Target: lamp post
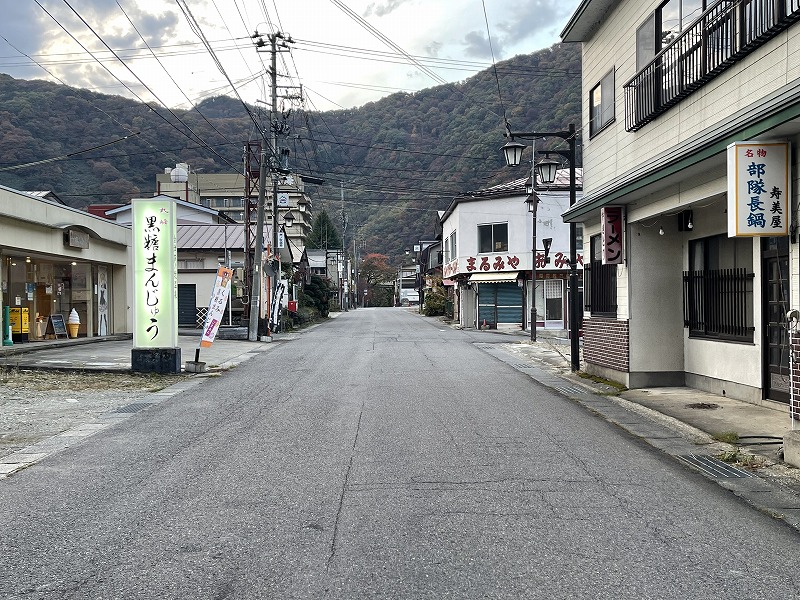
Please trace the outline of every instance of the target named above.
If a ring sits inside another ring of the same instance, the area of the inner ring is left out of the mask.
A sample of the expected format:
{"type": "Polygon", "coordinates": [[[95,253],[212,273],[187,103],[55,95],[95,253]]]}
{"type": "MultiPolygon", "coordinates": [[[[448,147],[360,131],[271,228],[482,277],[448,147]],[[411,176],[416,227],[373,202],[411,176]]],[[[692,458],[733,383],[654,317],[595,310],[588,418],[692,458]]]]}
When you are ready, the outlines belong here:
{"type": "Polygon", "coordinates": [[[536,269],[537,271],[536,258],[537,230],[537,211],[538,199],[536,196],[533,181],[536,173],[532,173],[532,177],[531,184],[526,186],[527,197],[526,202],[528,209],[532,216],[532,271],[530,325],[530,338],[532,342],[537,342],[537,328],[536,287],[536,269]]]}
{"type": "MultiPolygon", "coordinates": [[[[570,207],[576,203],[576,132],[574,124],[570,124],[568,130],[555,132],[512,132],[508,126],[505,135],[511,139],[503,147],[505,159],[509,166],[516,166],[520,164],[521,158],[525,145],[515,141],[515,138],[528,139],[532,140],[549,137],[557,137],[566,141],[569,145],[569,151],[552,150],[547,152],[563,156],[569,161],[570,177],[570,207]]],[[[571,370],[577,372],[580,368],[580,354],[578,334],[578,317],[579,313],[578,292],[576,224],[572,221],[569,225],[570,264],[569,285],[569,322],[571,349],[571,370]]],[[[536,173],[543,184],[550,184],[554,182],[558,165],[557,161],[547,158],[535,166],[536,173]]]]}

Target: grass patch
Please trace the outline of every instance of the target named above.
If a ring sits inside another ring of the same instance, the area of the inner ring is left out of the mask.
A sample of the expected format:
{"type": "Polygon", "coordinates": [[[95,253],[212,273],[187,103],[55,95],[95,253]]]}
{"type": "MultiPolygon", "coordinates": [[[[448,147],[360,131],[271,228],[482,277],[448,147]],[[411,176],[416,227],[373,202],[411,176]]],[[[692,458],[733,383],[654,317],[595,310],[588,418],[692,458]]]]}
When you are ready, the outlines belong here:
{"type": "Polygon", "coordinates": [[[737,444],[739,441],[739,436],[737,432],[730,431],[728,432],[721,432],[713,435],[712,438],[717,441],[732,444],[737,444]]]}
{"type": "Polygon", "coordinates": [[[615,392],[613,393],[618,393],[629,390],[626,386],[620,383],[597,376],[582,372],[575,373],[582,378],[589,380],[595,383],[602,384],[614,388],[615,392]]]}
{"type": "Polygon", "coordinates": [[[735,466],[744,467],[755,469],[763,467],[766,465],[765,459],[759,456],[743,453],[736,449],[735,449],[718,454],[717,458],[722,461],[735,466]]]}

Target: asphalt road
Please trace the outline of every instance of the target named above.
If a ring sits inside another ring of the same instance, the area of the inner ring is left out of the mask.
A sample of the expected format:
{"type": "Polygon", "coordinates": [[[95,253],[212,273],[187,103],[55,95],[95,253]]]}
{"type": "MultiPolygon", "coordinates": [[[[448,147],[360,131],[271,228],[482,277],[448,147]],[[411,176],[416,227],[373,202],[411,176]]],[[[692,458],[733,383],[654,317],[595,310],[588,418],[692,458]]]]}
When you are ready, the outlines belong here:
{"type": "Polygon", "coordinates": [[[156,405],[0,483],[0,597],[6,599],[152,599],[547,598],[800,598],[796,559],[800,552],[799,534],[607,422],[486,353],[471,336],[399,309],[358,309],[272,348],[221,376],[156,405]]]}

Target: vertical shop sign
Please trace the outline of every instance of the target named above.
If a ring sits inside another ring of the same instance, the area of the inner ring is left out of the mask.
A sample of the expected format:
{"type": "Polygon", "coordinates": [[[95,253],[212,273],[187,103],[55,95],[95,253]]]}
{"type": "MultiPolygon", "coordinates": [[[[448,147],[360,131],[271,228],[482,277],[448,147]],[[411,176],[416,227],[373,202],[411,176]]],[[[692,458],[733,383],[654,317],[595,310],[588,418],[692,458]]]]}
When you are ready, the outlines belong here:
{"type": "Polygon", "coordinates": [[[618,264],[622,264],[624,257],[623,237],[624,229],[624,207],[620,206],[607,206],[601,208],[602,265],[618,264]]]}
{"type": "Polygon", "coordinates": [[[748,141],[733,143],[727,147],[728,171],[728,237],[787,236],[791,217],[789,200],[791,196],[789,163],[790,147],[788,142],[769,142],[748,141]]]}
{"type": "Polygon", "coordinates": [[[134,327],[133,338],[134,348],[177,348],[178,327],[177,308],[177,254],[176,211],[174,199],[164,196],[132,199],[133,224],[132,238],[134,269],[133,291],[134,327]]]}
{"type": "Polygon", "coordinates": [[[230,287],[233,275],[233,269],[225,267],[219,267],[211,297],[207,314],[204,324],[200,347],[211,347],[224,315],[224,312],[228,302],[230,287]]]}

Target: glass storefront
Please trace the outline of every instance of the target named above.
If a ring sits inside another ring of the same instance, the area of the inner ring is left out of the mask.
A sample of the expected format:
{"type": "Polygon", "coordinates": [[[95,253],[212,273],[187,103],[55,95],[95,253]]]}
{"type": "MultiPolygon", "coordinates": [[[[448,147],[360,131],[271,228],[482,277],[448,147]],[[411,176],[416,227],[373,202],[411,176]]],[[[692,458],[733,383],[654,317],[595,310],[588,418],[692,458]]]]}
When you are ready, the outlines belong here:
{"type": "Polygon", "coordinates": [[[2,302],[11,308],[12,338],[15,342],[41,340],[52,336],[52,331],[48,334],[48,318],[52,315],[62,315],[65,324],[74,308],[79,318],[78,337],[90,337],[112,333],[110,329],[111,317],[111,265],[65,260],[53,260],[46,257],[4,255],[2,259],[2,302]]]}

